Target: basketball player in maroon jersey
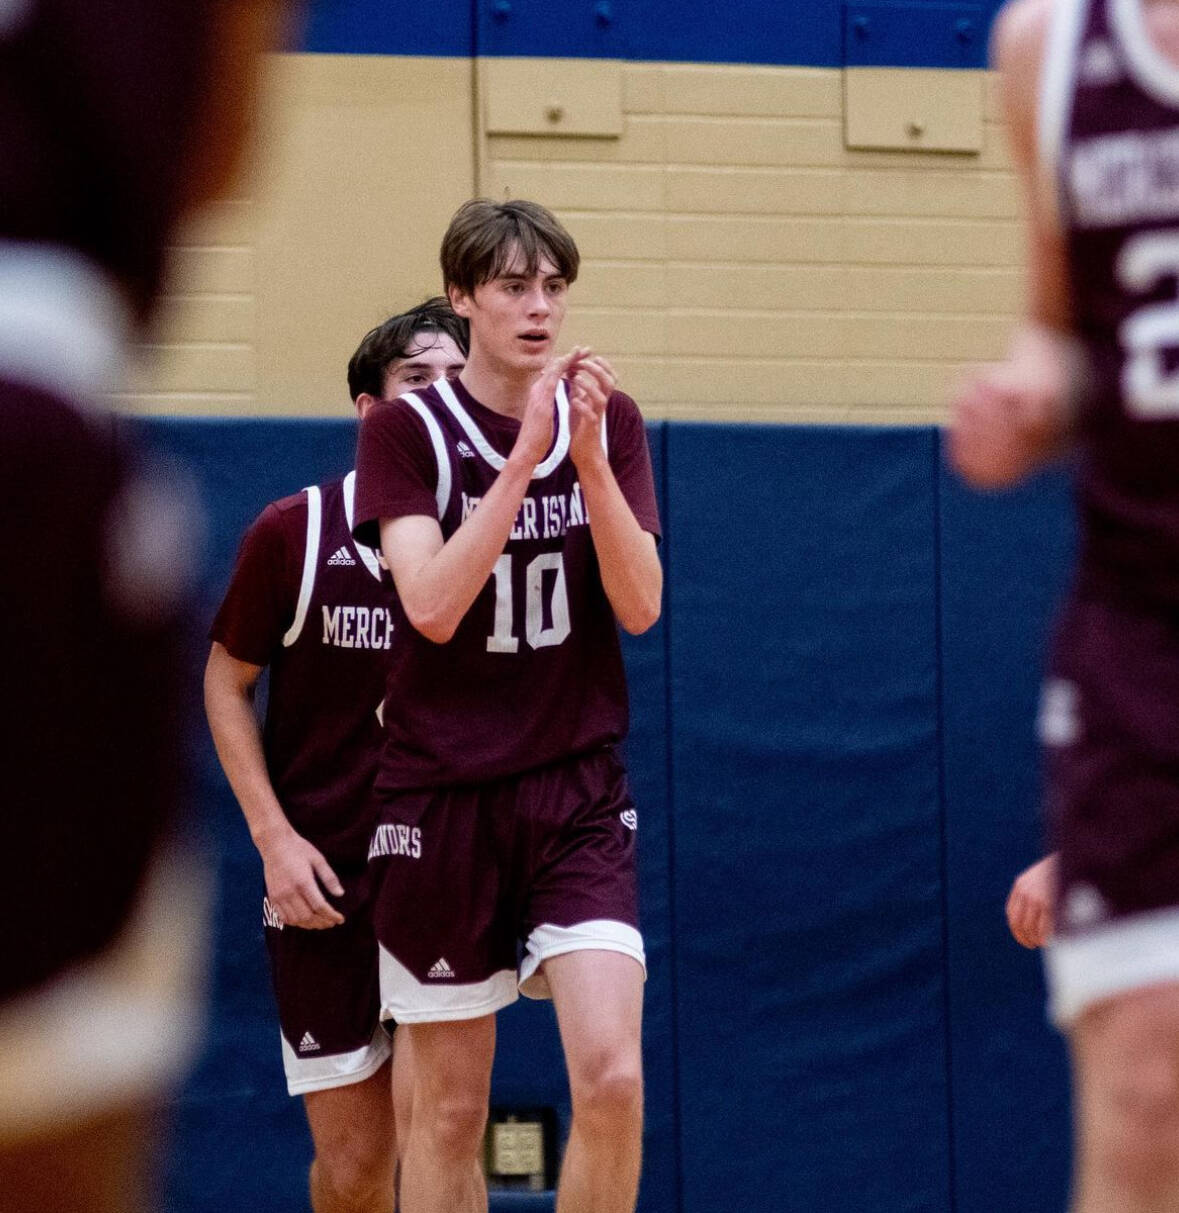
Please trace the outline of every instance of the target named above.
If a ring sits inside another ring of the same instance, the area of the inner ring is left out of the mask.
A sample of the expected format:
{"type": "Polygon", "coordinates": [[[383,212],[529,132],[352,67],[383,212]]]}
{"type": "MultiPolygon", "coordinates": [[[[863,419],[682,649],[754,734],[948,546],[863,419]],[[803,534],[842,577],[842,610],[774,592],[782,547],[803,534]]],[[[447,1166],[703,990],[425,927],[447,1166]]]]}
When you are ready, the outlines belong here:
{"type": "MultiPolygon", "coordinates": [[[[266,888],[263,916],[280,1021],[284,1065],[289,1093],[303,1096],[315,1150],[310,1182],[315,1213],[389,1213],[395,1202],[396,1125],[390,1071],[391,1041],[379,1021],[377,952],[367,905],[366,858],[371,831],[372,787],[383,736],[375,710],[383,697],[393,628],[391,581],[376,552],[352,539],[355,472],[269,505],[245,535],[232,580],[211,632],[213,641],[205,676],[205,704],[216,748],[263,862],[266,888]],[[271,671],[264,735],[253,710],[253,692],[265,666],[271,671]]],[[[467,326],[440,297],[386,321],[367,335],[348,364],[349,392],[362,419],[376,402],[459,373],[466,358],[467,326]]],[[[411,1107],[412,1085],[406,1049],[399,1043],[396,1070],[399,1111],[411,1107]]]]}
{"type": "Polygon", "coordinates": [[[1159,1213],[1179,1208],[1179,613],[1179,3],[1137,0],[1016,0],[999,18],[995,40],[1007,115],[1029,215],[1030,313],[1006,363],[976,376],[958,393],[951,439],[951,456],[967,478],[984,487],[1010,484],[1071,438],[1079,456],[1080,557],[1074,588],[1060,625],[1039,723],[1046,750],[1049,825],[1058,851],[1056,933],[1046,950],[1053,1016],[1069,1035],[1075,1075],[1078,1157],[1073,1209],[1078,1213],[1159,1213]]]}
{"type": "Polygon", "coordinates": [[[275,42],[282,5],[265,0],[200,0],[174,5],[152,0],[8,0],[0,5],[0,492],[7,535],[20,555],[1,574],[0,662],[9,696],[0,741],[5,776],[0,841],[15,918],[6,933],[0,982],[0,1203],[7,1213],[53,1210],[87,1213],[144,1209],[161,1102],[192,1046],[200,999],[190,952],[202,935],[203,903],[173,831],[183,753],[185,537],[194,527],[171,485],[139,464],[118,442],[102,393],[116,386],[127,342],[148,329],[161,279],[164,248],[181,213],[221,192],[233,174],[253,110],[258,53],[275,42]]]}
{"type": "Polygon", "coordinates": [[[648,451],[639,410],[615,386],[609,366],[584,348],[555,358],[555,347],[580,258],[574,241],[550,213],[535,203],[475,200],[459,208],[443,241],[441,261],[451,303],[471,324],[471,355],[461,377],[374,407],[362,424],[358,456],[357,537],[381,544],[397,585],[399,605],[384,714],[387,737],[377,781],[379,820],[369,851],[378,888],[374,915],[380,947],[382,1013],[408,1026],[415,1058],[415,1117],[403,1160],[402,1199],[406,1213],[470,1213],[486,1206],[486,1192],[471,1193],[467,1176],[483,1140],[497,1013],[522,992],[554,1000],[569,1072],[574,1117],[556,1202],[562,1213],[626,1213],[636,1202],[642,1119],[640,1027],[645,961],[638,925],[634,855],[637,818],[614,746],[626,732],[627,700],[616,624],[641,633],[659,616],[662,576],[655,545],[659,527],[648,451]]]}

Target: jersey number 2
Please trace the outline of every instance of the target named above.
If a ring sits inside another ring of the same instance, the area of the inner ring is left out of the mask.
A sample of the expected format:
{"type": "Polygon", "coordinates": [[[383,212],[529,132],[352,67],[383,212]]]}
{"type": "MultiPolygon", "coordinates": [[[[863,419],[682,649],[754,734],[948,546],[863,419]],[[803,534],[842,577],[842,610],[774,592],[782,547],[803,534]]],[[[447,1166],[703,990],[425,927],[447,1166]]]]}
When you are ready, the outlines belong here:
{"type": "MultiPolygon", "coordinates": [[[[558,551],[537,555],[527,564],[525,572],[525,635],[528,645],[534,649],[560,645],[569,636],[571,629],[563,557],[558,551]],[[545,623],[545,599],[546,581],[552,586],[549,607],[549,623],[545,623]],[[546,572],[554,575],[545,578],[546,572]]],[[[520,641],[515,633],[511,554],[498,557],[493,570],[496,593],[493,634],[487,639],[487,651],[498,653],[517,653],[520,641]]]]}
{"type": "MultiPolygon", "coordinates": [[[[1127,410],[1136,417],[1147,420],[1179,417],[1179,372],[1167,370],[1164,358],[1165,351],[1179,349],[1179,299],[1168,302],[1143,306],[1124,321],[1119,330],[1119,338],[1125,355],[1121,383],[1127,410]]],[[[1116,265],[1118,281],[1124,289],[1137,293],[1149,292],[1162,278],[1179,276],[1179,232],[1147,232],[1128,241],[1119,254],[1116,265]]]]}

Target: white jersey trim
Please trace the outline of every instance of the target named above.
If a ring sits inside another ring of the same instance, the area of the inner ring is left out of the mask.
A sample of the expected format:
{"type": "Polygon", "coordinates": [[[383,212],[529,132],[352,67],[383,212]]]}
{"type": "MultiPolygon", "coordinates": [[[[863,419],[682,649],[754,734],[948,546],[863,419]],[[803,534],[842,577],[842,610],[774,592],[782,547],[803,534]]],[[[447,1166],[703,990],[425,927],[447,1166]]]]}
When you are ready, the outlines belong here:
{"type": "Polygon", "coordinates": [[[1080,934],[1057,937],[1045,946],[1045,964],[1050,994],[1049,1009],[1053,1022],[1065,1029],[1086,1009],[1097,1002],[1140,988],[1179,981],[1179,908],[1170,907],[1101,924],[1080,934]]]}
{"type": "MultiPolygon", "coordinates": [[[[508,461],[494,449],[460,401],[449,382],[443,379],[433,385],[474,445],[480,456],[497,471],[502,471],[508,461]]],[[[541,479],[551,474],[564,458],[568,451],[570,438],[569,403],[565,385],[562,380],[557,386],[556,399],[558,418],[557,436],[552,449],[544,460],[535,467],[531,479],[541,479]]]]}
{"type": "Polygon", "coordinates": [[[1156,47],[1147,28],[1140,0],[1105,0],[1109,5],[1110,27],[1125,54],[1126,63],[1135,81],[1158,101],[1171,106],[1179,104],[1179,65],[1174,64],[1156,47]]]}
{"type": "MultiPolygon", "coordinates": [[[[426,405],[416,394],[411,392],[400,397],[410,405],[423,421],[433,446],[437,468],[436,501],[439,520],[443,519],[451,494],[452,480],[451,465],[444,437],[437,420],[426,405]]],[[[434,385],[440,389],[445,381],[441,380],[434,385]]]]}
{"type": "Polygon", "coordinates": [[[518,987],[525,996],[534,999],[549,999],[552,995],[542,965],[549,959],[576,951],[589,950],[617,952],[631,957],[642,967],[645,979],[646,967],[644,944],[640,932],[632,926],[615,920],[590,920],[567,927],[545,924],[537,925],[528,938],[525,955],[519,967],[518,987]]]}
{"type": "Polygon", "coordinates": [[[309,486],[305,490],[308,500],[307,528],[301,584],[293,623],[282,639],[284,647],[289,647],[297,641],[303,628],[313,593],[315,580],[322,525],[322,509],[321,494],[318,486],[309,486]]]}
{"type": "Polygon", "coordinates": [[[292,1096],[359,1083],[376,1073],[392,1053],[392,1043],[387,1032],[378,1025],[369,1044],[352,1052],[302,1058],[280,1032],[284,1071],[288,1092],[292,1096]]]}
{"type": "MultiPolygon", "coordinates": [[[[343,484],[343,495],[346,523],[350,535],[354,524],[354,514],[356,471],[352,470],[345,476],[343,484]]],[[[377,552],[372,548],[353,539],[353,545],[365,566],[375,579],[381,580],[381,570],[377,552]]]]}
{"type": "Polygon", "coordinates": [[[196,1049],[202,1024],[210,881],[207,873],[188,858],[170,853],[157,858],[127,925],[106,951],[0,1009],[0,1045],[5,1077],[0,1086],[0,1141],[54,1131],[114,1109],[162,1097],[180,1080],[196,1049]]]}
{"type": "Polygon", "coordinates": [[[1058,215],[1064,214],[1062,163],[1072,111],[1079,46],[1086,23],[1091,0],[1054,0],[1041,74],[1038,114],[1038,146],[1041,176],[1054,212],[1058,215]]]}
{"type": "Polygon", "coordinates": [[[0,240],[0,377],[22,383],[92,409],[101,409],[100,396],[117,389],[124,366],[124,349],[131,329],[130,314],[116,288],[97,267],[76,253],[61,247],[0,240]]]}
{"type": "Polygon", "coordinates": [[[513,970],[501,970],[482,982],[457,984],[446,982],[422,983],[383,946],[379,944],[379,977],[382,1020],[392,1019],[399,1023],[456,1021],[475,1018],[494,1013],[518,999],[516,975],[513,970]]]}

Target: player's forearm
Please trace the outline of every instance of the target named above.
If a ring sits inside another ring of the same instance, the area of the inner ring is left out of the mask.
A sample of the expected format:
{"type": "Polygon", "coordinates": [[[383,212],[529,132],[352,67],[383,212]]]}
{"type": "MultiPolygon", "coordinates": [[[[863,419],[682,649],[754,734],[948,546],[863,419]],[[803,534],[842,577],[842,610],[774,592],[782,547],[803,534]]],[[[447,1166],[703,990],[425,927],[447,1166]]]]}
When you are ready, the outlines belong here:
{"type": "MultiPolygon", "coordinates": [[[[510,459],[490,489],[450,538],[428,559],[410,573],[397,577],[397,588],[408,617],[415,629],[437,644],[449,641],[490,577],[497,559],[502,555],[528,488],[535,465],[510,459]]],[[[391,550],[393,543],[386,538],[390,523],[382,523],[382,548],[391,567],[398,568],[391,550]]]]}
{"type": "Polygon", "coordinates": [[[259,726],[249,694],[218,678],[211,661],[205,682],[205,702],[208,721],[219,761],[246,820],[252,838],[260,852],[274,839],[290,833],[292,828],[279,802],[269,779],[259,726]]]}
{"type": "Polygon", "coordinates": [[[663,575],[654,537],[643,530],[626,500],[604,455],[578,467],[579,479],[587,508],[591,532],[605,590],[619,624],[629,633],[639,634],[653,626],[661,614],[663,575]]]}

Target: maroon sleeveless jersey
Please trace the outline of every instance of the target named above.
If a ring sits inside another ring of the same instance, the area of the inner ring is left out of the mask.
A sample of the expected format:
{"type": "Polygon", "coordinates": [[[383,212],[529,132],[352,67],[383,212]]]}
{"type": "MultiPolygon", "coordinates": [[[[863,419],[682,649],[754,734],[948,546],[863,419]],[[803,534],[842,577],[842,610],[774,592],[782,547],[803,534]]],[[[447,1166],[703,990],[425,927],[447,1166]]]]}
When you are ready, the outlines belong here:
{"type": "Polygon", "coordinates": [[[1091,378],[1080,418],[1081,592],[1145,603],[1179,604],[1179,67],[1166,60],[1148,36],[1140,0],[1066,0],[1057,4],[1043,79],[1041,133],[1043,160],[1058,169],[1075,330],[1083,346],[1091,378]]]}
{"type": "Polygon", "coordinates": [[[371,827],[371,791],[383,738],[378,717],[394,630],[394,596],[391,579],[372,549],[356,543],[351,536],[353,472],[343,480],[313,487],[269,505],[245,535],[229,589],[211,629],[211,638],[223,644],[232,657],[271,669],[263,743],[272,785],[292,825],[334,861],[363,863],[371,827]]]}
{"type": "MultiPolygon", "coordinates": [[[[379,790],[484,781],[530,769],[620,740],[627,730],[628,702],[617,629],[601,580],[576,467],[568,456],[570,424],[565,384],[555,399],[555,444],[536,469],[505,548],[490,577],[449,642],[439,645],[425,638],[398,612],[384,713],[387,739],[377,785],[379,790]]],[[[440,381],[426,390],[374,406],[362,424],[357,463],[357,535],[367,543],[377,542],[379,519],[426,514],[438,517],[447,540],[494,483],[519,433],[519,422],[481,406],[458,381],[440,381]]],[[[618,484],[641,526],[655,535],[659,529],[649,454],[640,413],[631,398],[615,392],[607,403],[603,440],[618,484]]]]}

